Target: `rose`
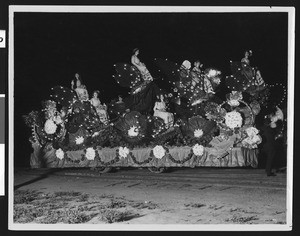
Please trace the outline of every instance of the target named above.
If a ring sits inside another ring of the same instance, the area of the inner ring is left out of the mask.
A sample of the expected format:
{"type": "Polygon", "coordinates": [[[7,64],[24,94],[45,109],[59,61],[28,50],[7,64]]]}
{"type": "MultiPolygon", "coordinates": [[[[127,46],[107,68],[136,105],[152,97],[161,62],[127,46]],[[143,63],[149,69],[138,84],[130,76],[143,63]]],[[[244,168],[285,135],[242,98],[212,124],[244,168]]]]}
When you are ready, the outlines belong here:
{"type": "Polygon", "coordinates": [[[87,148],[86,151],[86,155],[85,155],[88,160],[94,160],[96,154],[95,150],[91,147],[89,148],[87,148]]]}
{"type": "Polygon", "coordinates": [[[136,126],[132,126],[128,131],[128,135],[131,137],[135,137],[138,136],[139,132],[137,127],[136,126]]]}
{"type": "Polygon", "coordinates": [[[194,154],[194,155],[198,156],[202,156],[204,152],[204,147],[201,145],[197,144],[196,143],[192,149],[194,154]]]}
{"type": "Polygon", "coordinates": [[[241,127],[242,125],[242,119],[243,121],[241,114],[239,112],[234,111],[226,113],[225,118],[225,123],[228,127],[232,129],[241,127]]]}
{"type": "Polygon", "coordinates": [[[75,142],[77,145],[82,144],[84,142],[84,138],[82,136],[78,136],[77,138],[76,136],[75,142]]]}
{"type": "Polygon", "coordinates": [[[202,136],[203,134],[203,133],[202,129],[196,129],[194,132],[194,137],[198,138],[202,136]]]}
{"type": "Polygon", "coordinates": [[[161,159],[164,155],[165,157],[166,150],[160,145],[158,145],[154,147],[153,150],[153,154],[156,158],[161,159]]]}
{"type": "Polygon", "coordinates": [[[58,150],[57,149],[55,153],[57,158],[61,160],[64,158],[64,152],[60,147],[58,150]]]}
{"type": "Polygon", "coordinates": [[[54,134],[56,132],[57,126],[53,121],[52,119],[49,119],[45,122],[44,129],[47,134],[54,134]]]}
{"type": "Polygon", "coordinates": [[[128,155],[130,151],[129,150],[127,147],[119,147],[119,154],[122,158],[126,158],[128,155]]]}

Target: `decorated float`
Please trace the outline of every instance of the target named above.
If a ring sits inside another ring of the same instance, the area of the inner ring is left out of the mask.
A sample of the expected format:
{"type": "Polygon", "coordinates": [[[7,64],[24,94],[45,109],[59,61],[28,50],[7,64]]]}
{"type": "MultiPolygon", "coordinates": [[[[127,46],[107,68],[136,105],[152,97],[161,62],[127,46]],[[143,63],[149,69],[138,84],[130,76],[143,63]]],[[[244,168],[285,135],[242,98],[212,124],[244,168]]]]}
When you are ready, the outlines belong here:
{"type": "Polygon", "coordinates": [[[85,95],[85,87],[78,83],[76,89],[71,89],[66,87],[58,86],[52,88],[50,98],[42,103],[42,108],[38,111],[33,111],[24,116],[26,125],[32,129],[32,135],[30,139],[33,149],[30,162],[32,168],[50,168],[89,167],[101,172],[107,172],[116,167],[145,167],[151,171],[159,173],[170,167],[251,167],[256,168],[258,164],[258,146],[262,140],[259,131],[255,126],[255,117],[259,114],[262,104],[266,103],[269,93],[268,86],[263,82],[262,78],[258,78],[255,69],[242,62],[231,63],[232,75],[226,77],[224,81],[229,91],[223,100],[216,95],[217,88],[223,79],[220,71],[214,68],[201,69],[199,62],[195,63],[195,67],[191,70],[191,62],[185,61],[180,65],[167,60],[155,59],[158,70],[169,83],[172,91],[168,93],[158,87],[156,81],[149,73],[145,76],[136,66],[124,63],[118,63],[114,65],[115,70],[114,79],[120,86],[127,87],[130,91],[130,96],[124,99],[120,97],[107,105],[96,102],[92,102],[85,95]],[[247,102],[242,96],[247,94],[247,102]],[[103,119],[103,114],[108,119],[103,119]]]}

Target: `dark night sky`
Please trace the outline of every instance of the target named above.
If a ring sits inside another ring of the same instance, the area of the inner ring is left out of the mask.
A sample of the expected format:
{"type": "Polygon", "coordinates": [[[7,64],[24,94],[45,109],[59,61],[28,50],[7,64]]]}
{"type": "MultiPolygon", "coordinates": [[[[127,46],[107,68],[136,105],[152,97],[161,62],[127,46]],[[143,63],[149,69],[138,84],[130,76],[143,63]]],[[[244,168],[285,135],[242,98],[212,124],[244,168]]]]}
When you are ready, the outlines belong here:
{"type": "MultiPolygon", "coordinates": [[[[119,94],[125,95],[129,90],[119,87],[112,77],[113,72],[113,64],[119,62],[130,62],[132,48],[139,47],[141,52],[140,57],[146,64],[152,74],[156,75],[153,58],[165,58],[180,63],[186,59],[192,61],[199,59],[203,62],[205,67],[212,66],[222,71],[223,76],[230,75],[229,60],[241,60],[244,49],[252,49],[254,54],[251,60],[251,64],[260,68],[263,77],[267,83],[281,82],[286,83],[287,77],[287,38],[288,28],[287,13],[142,13],[15,13],[14,23],[15,55],[14,67],[15,71],[15,143],[23,152],[23,162],[29,163],[30,143],[25,141],[29,138],[30,132],[23,122],[21,116],[31,111],[41,109],[40,102],[49,98],[50,88],[57,85],[69,86],[76,71],[80,73],[90,94],[96,89],[101,90],[100,100],[108,102],[119,94]]],[[[17,155],[22,152],[15,150],[17,155]]]]}

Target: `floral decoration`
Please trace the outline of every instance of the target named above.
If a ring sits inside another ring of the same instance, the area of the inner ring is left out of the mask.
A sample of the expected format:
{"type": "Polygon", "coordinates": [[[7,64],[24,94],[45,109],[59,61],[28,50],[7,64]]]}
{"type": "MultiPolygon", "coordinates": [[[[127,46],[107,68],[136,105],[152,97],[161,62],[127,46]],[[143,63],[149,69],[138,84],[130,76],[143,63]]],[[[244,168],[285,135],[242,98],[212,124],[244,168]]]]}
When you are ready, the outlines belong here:
{"type": "Polygon", "coordinates": [[[205,115],[208,120],[212,120],[217,122],[221,122],[223,121],[226,114],[226,110],[225,109],[220,107],[219,104],[213,102],[208,102],[204,108],[205,114],[205,115]]]}
{"type": "Polygon", "coordinates": [[[57,126],[52,119],[49,119],[45,122],[44,129],[47,134],[54,134],[56,132],[57,126]]]}
{"type": "Polygon", "coordinates": [[[225,123],[228,127],[232,129],[239,128],[242,126],[242,121],[243,121],[242,117],[240,113],[236,111],[234,111],[226,113],[225,118],[225,123]]]}
{"type": "Polygon", "coordinates": [[[134,126],[130,127],[130,129],[128,131],[128,136],[133,137],[134,137],[138,136],[139,132],[138,127],[134,126]]]}
{"type": "Polygon", "coordinates": [[[194,132],[194,137],[198,138],[202,136],[203,134],[203,130],[201,129],[196,129],[194,132]]]}
{"type": "Polygon", "coordinates": [[[119,156],[123,157],[121,158],[126,158],[130,152],[128,148],[126,147],[119,147],[119,156]]]}
{"type": "Polygon", "coordinates": [[[196,144],[195,144],[192,149],[194,154],[194,155],[198,156],[202,156],[204,152],[204,147],[202,145],[196,144]]]}
{"type": "Polygon", "coordinates": [[[158,145],[154,147],[153,150],[153,154],[156,158],[160,159],[165,156],[166,152],[166,151],[163,146],[159,145],[158,145]]]}
{"type": "Polygon", "coordinates": [[[88,160],[94,160],[96,153],[94,148],[91,147],[86,149],[86,154],[85,155],[88,160]]]}
{"type": "Polygon", "coordinates": [[[231,106],[239,106],[240,102],[238,101],[241,101],[243,99],[242,92],[238,91],[233,91],[228,95],[227,96],[227,103],[231,106]]]}
{"type": "Polygon", "coordinates": [[[60,147],[58,150],[57,149],[55,153],[57,158],[61,160],[64,158],[64,152],[60,147]]]}
{"type": "Polygon", "coordinates": [[[245,130],[247,137],[241,141],[243,146],[251,149],[256,148],[257,148],[257,145],[261,143],[262,140],[260,135],[258,134],[259,132],[259,130],[254,127],[250,127],[245,130]]]}
{"type": "Polygon", "coordinates": [[[79,136],[75,138],[75,143],[78,145],[82,144],[84,141],[84,137],[80,136],[79,136]]]}
{"type": "Polygon", "coordinates": [[[231,106],[235,107],[240,105],[240,102],[237,100],[230,100],[226,102],[231,106]]]}

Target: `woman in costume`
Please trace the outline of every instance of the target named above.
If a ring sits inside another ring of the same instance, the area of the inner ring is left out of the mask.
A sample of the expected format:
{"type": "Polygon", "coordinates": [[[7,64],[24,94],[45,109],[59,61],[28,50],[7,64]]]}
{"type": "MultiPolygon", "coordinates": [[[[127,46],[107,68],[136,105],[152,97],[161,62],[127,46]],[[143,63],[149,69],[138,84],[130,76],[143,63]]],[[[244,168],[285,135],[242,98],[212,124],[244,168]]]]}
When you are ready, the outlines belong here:
{"type": "Polygon", "coordinates": [[[82,101],[88,101],[89,99],[88,90],[87,92],[86,86],[82,84],[82,81],[80,76],[77,72],[75,75],[75,80],[72,80],[71,83],[71,88],[74,89],[77,95],[79,100],[82,101]],[[74,85],[76,85],[76,88],[74,88],[74,85]]]}
{"type": "Polygon", "coordinates": [[[226,82],[228,87],[229,86],[231,90],[247,92],[252,95],[254,95],[265,88],[265,83],[263,79],[259,70],[255,67],[251,67],[249,58],[253,55],[251,50],[246,50],[244,56],[240,62],[231,62],[231,64],[232,76],[227,78],[226,82]]]}
{"type": "Polygon", "coordinates": [[[192,77],[192,87],[194,87],[200,82],[201,76],[201,71],[202,73],[201,69],[203,66],[199,60],[198,60],[194,62],[194,66],[191,73],[192,77]]]}
{"type": "Polygon", "coordinates": [[[139,53],[139,49],[137,48],[136,47],[133,51],[133,55],[131,57],[131,63],[136,67],[137,67],[140,72],[142,76],[145,81],[152,81],[153,79],[152,75],[150,73],[146,67],[146,66],[143,62],[142,63],[138,57],[139,53]]]}
{"type": "Polygon", "coordinates": [[[159,117],[163,119],[166,126],[168,128],[172,126],[173,126],[174,118],[173,114],[166,111],[166,104],[164,100],[164,96],[162,94],[159,96],[157,96],[157,100],[154,107],[154,114],[153,116],[159,117]]]}
{"type": "Polygon", "coordinates": [[[102,105],[99,98],[98,97],[100,93],[99,90],[97,90],[93,92],[93,96],[90,100],[91,104],[93,105],[96,110],[97,113],[99,117],[101,122],[105,124],[109,123],[108,122],[107,107],[105,103],[102,105]]]}

